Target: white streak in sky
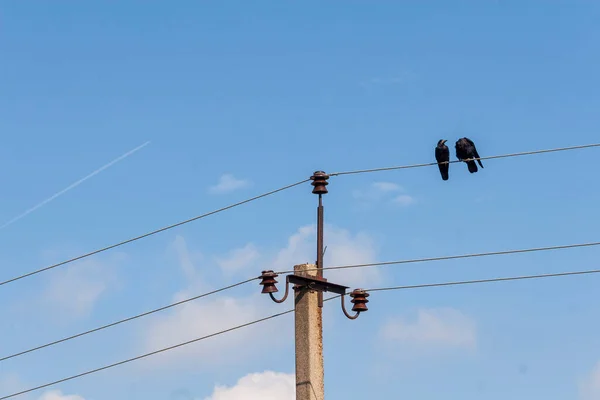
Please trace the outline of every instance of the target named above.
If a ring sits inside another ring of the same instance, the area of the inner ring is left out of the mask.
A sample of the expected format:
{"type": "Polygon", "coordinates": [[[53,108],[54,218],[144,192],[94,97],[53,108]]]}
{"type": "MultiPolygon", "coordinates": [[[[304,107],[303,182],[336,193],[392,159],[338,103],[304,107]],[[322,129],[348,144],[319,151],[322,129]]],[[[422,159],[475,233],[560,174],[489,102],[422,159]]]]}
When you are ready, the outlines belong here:
{"type": "Polygon", "coordinates": [[[0,230],[21,219],[36,210],[58,197],[72,189],[106,169],[136,152],[150,143],[150,141],[148,141],[143,144],[124,154],[79,180],[57,193],[33,207],[16,217],[12,219],[0,226],[0,230]]]}

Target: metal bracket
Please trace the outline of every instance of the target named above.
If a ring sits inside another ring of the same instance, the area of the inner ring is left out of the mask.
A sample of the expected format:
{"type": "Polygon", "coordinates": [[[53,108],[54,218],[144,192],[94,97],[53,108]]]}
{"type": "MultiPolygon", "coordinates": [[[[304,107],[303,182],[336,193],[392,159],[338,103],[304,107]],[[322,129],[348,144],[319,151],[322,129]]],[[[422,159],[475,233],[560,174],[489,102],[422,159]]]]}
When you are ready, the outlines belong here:
{"type": "Polygon", "coordinates": [[[344,295],[349,287],[329,282],[324,278],[313,277],[309,277],[296,275],[288,275],[287,277],[290,283],[294,284],[298,287],[308,287],[313,290],[320,292],[332,292],[337,294],[344,295]]]}

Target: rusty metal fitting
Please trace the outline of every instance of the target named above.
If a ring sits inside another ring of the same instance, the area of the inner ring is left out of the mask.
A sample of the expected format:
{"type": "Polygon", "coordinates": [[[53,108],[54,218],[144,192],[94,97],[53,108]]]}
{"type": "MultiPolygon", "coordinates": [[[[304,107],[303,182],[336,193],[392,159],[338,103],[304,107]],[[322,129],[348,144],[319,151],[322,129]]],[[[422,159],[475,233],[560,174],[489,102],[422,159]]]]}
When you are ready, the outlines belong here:
{"type": "Polygon", "coordinates": [[[287,299],[289,292],[289,276],[286,276],[285,285],[285,292],[283,298],[278,299],[272,294],[278,292],[276,285],[278,282],[275,278],[279,275],[271,270],[262,271],[260,285],[264,285],[261,293],[266,294],[268,293],[272,300],[277,303],[283,303],[287,299]]]}
{"type": "Polygon", "coordinates": [[[369,293],[362,289],[355,289],[349,294],[352,298],[351,303],[353,303],[352,311],[359,312],[365,312],[369,310],[366,304],[370,301],[366,298],[369,297],[369,293]]]}
{"type": "Polygon", "coordinates": [[[323,171],[316,171],[310,178],[313,182],[310,184],[314,186],[312,193],[315,194],[320,194],[318,195],[329,193],[326,187],[329,183],[328,182],[329,176],[323,171]]]}
{"type": "Polygon", "coordinates": [[[356,313],[354,315],[350,315],[347,311],[345,307],[345,300],[344,302],[345,295],[341,295],[341,305],[343,312],[347,318],[353,320],[357,318],[363,312],[369,311],[366,304],[369,301],[365,298],[369,296],[369,295],[365,290],[361,289],[355,289],[348,295],[352,298],[351,302],[354,304],[351,310],[356,313]]]}
{"type": "Polygon", "coordinates": [[[279,282],[275,279],[278,275],[271,270],[262,271],[261,279],[260,285],[263,285],[262,294],[270,293],[269,294],[273,293],[278,292],[276,285],[279,282]]]}

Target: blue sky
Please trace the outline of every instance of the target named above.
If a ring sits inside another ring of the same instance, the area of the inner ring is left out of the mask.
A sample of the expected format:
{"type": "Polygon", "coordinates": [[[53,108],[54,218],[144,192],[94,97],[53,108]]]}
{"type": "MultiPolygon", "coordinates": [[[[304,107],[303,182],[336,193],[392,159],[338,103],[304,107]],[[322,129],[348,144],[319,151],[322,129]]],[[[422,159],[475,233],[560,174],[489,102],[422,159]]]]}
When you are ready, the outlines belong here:
{"type": "MultiPolygon", "coordinates": [[[[318,168],[329,172],[432,161],[436,141],[467,136],[474,140],[481,156],[598,142],[599,6],[585,1],[423,2],[250,2],[64,2],[17,1],[0,5],[0,129],[4,137],[0,152],[0,223],[6,222],[114,159],[149,140],[147,146],[0,231],[1,281],[305,178],[318,168]],[[223,190],[210,190],[221,182],[223,190]]],[[[353,322],[344,318],[337,304],[326,305],[324,337],[327,399],[335,400],[349,397],[479,399],[533,398],[587,400],[600,398],[599,301],[595,295],[600,276],[585,276],[506,283],[373,293],[369,312],[353,322]]],[[[485,170],[469,175],[465,165],[452,164],[449,181],[442,182],[435,167],[331,178],[326,204],[326,265],[333,265],[597,241],[597,150],[591,149],[484,162],[485,170]]],[[[315,198],[307,184],[244,206],[0,288],[1,356],[9,354],[256,275],[266,268],[285,269],[313,259],[315,198]]],[[[288,315],[260,325],[23,396],[32,400],[182,400],[286,399],[294,372],[293,319],[288,315]]],[[[291,308],[262,297],[255,283],[172,310],[0,363],[0,394],[4,395],[291,308]]],[[[328,279],[354,287],[375,287],[597,268],[597,248],[331,272],[328,279]]]]}

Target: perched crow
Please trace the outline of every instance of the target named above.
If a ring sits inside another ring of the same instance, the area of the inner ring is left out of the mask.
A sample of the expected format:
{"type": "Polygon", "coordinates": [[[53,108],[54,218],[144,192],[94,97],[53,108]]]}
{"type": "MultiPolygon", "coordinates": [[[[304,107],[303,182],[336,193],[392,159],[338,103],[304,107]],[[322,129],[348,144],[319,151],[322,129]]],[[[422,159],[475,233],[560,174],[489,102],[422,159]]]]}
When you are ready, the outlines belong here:
{"type": "Polygon", "coordinates": [[[435,155],[442,178],[444,181],[449,179],[449,163],[441,164],[443,162],[449,162],[450,156],[449,150],[445,143],[447,140],[443,139],[438,141],[437,146],[435,149],[435,155]]]}
{"type": "Polygon", "coordinates": [[[458,140],[455,145],[456,151],[456,157],[461,161],[468,159],[472,159],[466,162],[470,173],[474,173],[478,171],[477,165],[473,159],[476,158],[479,165],[483,168],[482,162],[479,159],[479,155],[477,151],[474,142],[465,137],[458,140]]]}

